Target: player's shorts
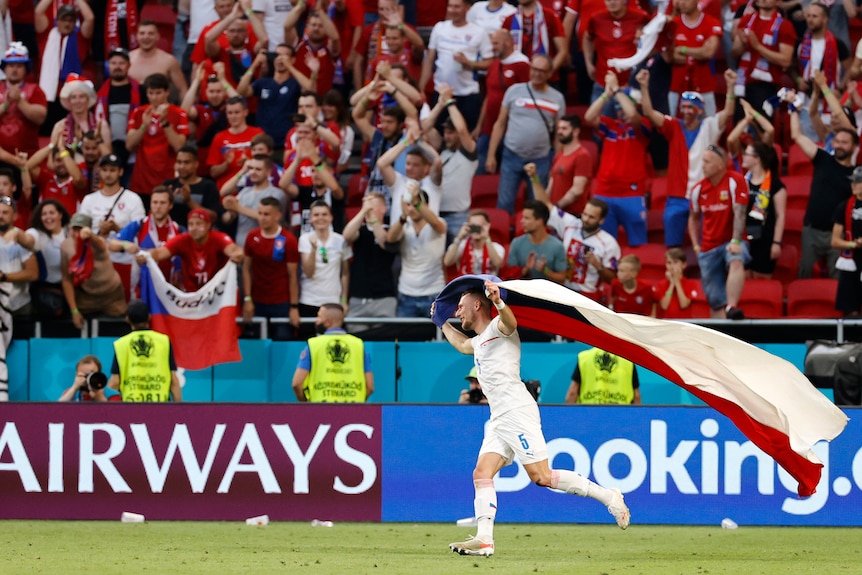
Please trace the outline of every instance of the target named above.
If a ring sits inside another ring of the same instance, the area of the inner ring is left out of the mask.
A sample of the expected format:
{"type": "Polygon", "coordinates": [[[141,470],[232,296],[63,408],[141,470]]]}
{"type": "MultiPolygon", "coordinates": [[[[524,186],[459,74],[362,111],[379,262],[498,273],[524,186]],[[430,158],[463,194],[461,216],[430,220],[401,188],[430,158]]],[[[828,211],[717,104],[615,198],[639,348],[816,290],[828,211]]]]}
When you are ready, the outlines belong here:
{"type": "Polygon", "coordinates": [[[511,410],[487,423],[484,439],[478,456],[488,453],[495,453],[501,455],[506,461],[506,465],[511,464],[516,456],[522,464],[532,464],[548,459],[548,450],[542,431],[538,406],[535,404],[511,410]]]}

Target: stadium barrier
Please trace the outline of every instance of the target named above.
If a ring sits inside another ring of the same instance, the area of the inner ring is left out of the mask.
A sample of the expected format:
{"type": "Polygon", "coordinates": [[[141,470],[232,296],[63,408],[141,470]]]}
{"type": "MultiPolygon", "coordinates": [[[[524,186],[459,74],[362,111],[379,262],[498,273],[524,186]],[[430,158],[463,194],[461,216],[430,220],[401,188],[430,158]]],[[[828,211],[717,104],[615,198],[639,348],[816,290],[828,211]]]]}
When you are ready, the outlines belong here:
{"type": "MultiPolygon", "coordinates": [[[[316,518],[338,521],[451,522],[473,514],[471,473],[489,412],[486,406],[421,405],[113,404],[0,404],[0,519],[85,519],[118,520],[123,512],[140,513],[148,520],[241,520],[266,513],[273,521],[306,521],[316,518]]],[[[797,499],[795,482],[739,433],[727,419],[708,407],[542,406],[541,411],[552,466],[576,470],[625,493],[635,524],[715,525],[727,516],[743,527],[751,525],[862,526],[862,426],[859,409],[846,410],[851,419],[846,430],[834,442],[814,448],[825,465],[817,491],[810,499],[797,499]]],[[[532,485],[524,469],[516,464],[505,468],[496,480],[500,522],[613,523],[606,509],[593,501],[557,493],[532,485]]]]}

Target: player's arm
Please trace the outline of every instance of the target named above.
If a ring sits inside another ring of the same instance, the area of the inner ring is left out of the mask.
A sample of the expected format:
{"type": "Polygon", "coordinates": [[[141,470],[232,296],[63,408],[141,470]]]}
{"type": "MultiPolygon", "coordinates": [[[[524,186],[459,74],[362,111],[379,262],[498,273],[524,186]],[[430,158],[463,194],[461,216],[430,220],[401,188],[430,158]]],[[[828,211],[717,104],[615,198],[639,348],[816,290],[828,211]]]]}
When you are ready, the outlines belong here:
{"type": "Polygon", "coordinates": [[[443,334],[452,346],[461,353],[467,355],[472,355],[474,352],[471,342],[472,338],[468,338],[467,336],[447,322],[443,324],[442,329],[443,334]]]}
{"type": "Polygon", "coordinates": [[[486,295],[493,305],[497,308],[500,319],[499,326],[501,333],[507,336],[512,334],[517,328],[517,321],[510,307],[505,304],[501,297],[499,285],[487,279],[484,285],[486,295]]]}

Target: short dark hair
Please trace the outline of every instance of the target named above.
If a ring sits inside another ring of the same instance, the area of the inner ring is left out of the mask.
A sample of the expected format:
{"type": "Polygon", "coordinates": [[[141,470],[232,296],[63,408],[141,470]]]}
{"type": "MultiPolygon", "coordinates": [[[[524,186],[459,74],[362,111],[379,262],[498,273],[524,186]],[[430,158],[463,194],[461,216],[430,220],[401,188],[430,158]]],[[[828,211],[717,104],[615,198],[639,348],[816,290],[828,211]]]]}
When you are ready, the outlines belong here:
{"type": "Polygon", "coordinates": [[[255,154],[252,159],[264,162],[265,169],[271,170],[273,163],[272,157],[268,155],[264,154],[255,154]]]}
{"type": "Polygon", "coordinates": [[[277,198],[272,196],[268,196],[263,198],[259,201],[259,206],[268,206],[275,207],[280,212],[282,211],[281,204],[277,198]]]}
{"type": "Polygon", "coordinates": [[[92,141],[101,142],[101,135],[94,130],[88,130],[82,134],[82,140],[88,140],[92,141]]]}
{"type": "Polygon", "coordinates": [[[13,185],[17,188],[17,182],[14,175],[13,171],[11,169],[4,167],[0,167],[0,177],[4,177],[8,178],[13,185]]]}
{"type": "Polygon", "coordinates": [[[287,48],[291,51],[291,56],[295,56],[296,52],[296,51],[295,47],[287,43],[283,42],[278,44],[277,44],[276,48],[282,47],[283,48],[287,48]]]}
{"type": "Polygon", "coordinates": [[[686,252],[681,248],[677,247],[673,247],[666,251],[666,258],[669,258],[673,261],[677,261],[681,262],[685,264],[687,260],[686,252]]]}
{"type": "Polygon", "coordinates": [[[859,136],[856,131],[849,128],[844,127],[840,127],[835,129],[835,134],[844,132],[850,134],[854,145],[859,145],[859,136]]]}
{"type": "Polygon", "coordinates": [[[395,118],[399,124],[403,124],[406,118],[406,114],[401,107],[397,105],[385,107],[381,115],[395,118]]]}
{"type": "Polygon", "coordinates": [[[321,207],[326,208],[332,215],[332,210],[330,205],[324,200],[319,199],[312,202],[308,210],[313,210],[314,208],[321,207]]]}
{"type": "Polygon", "coordinates": [[[544,203],[534,199],[532,199],[524,202],[523,210],[530,209],[533,213],[535,218],[541,220],[547,224],[550,217],[550,212],[548,208],[544,203]]]}
{"type": "Polygon", "coordinates": [[[80,358],[76,364],[76,369],[85,363],[94,363],[99,371],[102,371],[102,363],[98,357],[92,354],[88,354],[80,358]]]}
{"type": "Polygon", "coordinates": [[[421,148],[414,146],[409,149],[406,153],[406,155],[411,156],[415,156],[420,157],[425,164],[430,164],[429,160],[424,154],[421,148]]]}
{"type": "Polygon", "coordinates": [[[322,99],[321,95],[315,92],[309,90],[305,90],[300,93],[300,98],[306,97],[310,97],[314,98],[314,100],[317,106],[322,106],[322,99]]]}
{"type": "Polygon", "coordinates": [[[271,150],[274,150],[275,146],[274,139],[270,135],[265,133],[261,133],[253,137],[251,141],[251,145],[252,147],[259,144],[263,144],[271,150]]]}
{"type": "Polygon", "coordinates": [[[138,28],[145,26],[150,26],[158,28],[158,25],[154,20],[150,19],[139,21],[138,28]]]}
{"type": "Polygon", "coordinates": [[[168,78],[165,74],[155,73],[146,77],[144,84],[146,89],[170,91],[170,83],[168,78]]]}
{"type": "Polygon", "coordinates": [[[241,96],[234,96],[229,98],[228,98],[226,102],[226,106],[228,105],[241,104],[244,109],[248,109],[248,105],[246,99],[241,96]]]}
{"type": "Polygon", "coordinates": [[[605,218],[609,211],[609,206],[606,201],[595,197],[588,200],[587,204],[600,208],[601,218],[605,218]]]}
{"type": "Polygon", "coordinates": [[[569,123],[573,129],[581,129],[582,125],[582,121],[580,117],[576,115],[572,114],[567,114],[560,117],[560,120],[569,123]]]}
{"type": "Polygon", "coordinates": [[[197,160],[198,156],[198,149],[195,145],[191,144],[186,144],[180,148],[177,152],[177,154],[183,153],[187,153],[193,155],[197,160]]]}
{"type": "Polygon", "coordinates": [[[169,203],[174,204],[173,195],[171,189],[164,185],[158,185],[153,188],[151,192],[151,196],[157,194],[163,193],[167,194],[169,199],[169,203]]]}
{"type": "Polygon", "coordinates": [[[490,314],[491,302],[485,294],[484,292],[484,288],[471,288],[462,292],[461,297],[466,295],[475,296],[482,304],[485,309],[490,314]]]}
{"type": "Polygon", "coordinates": [[[39,203],[32,212],[29,224],[31,228],[41,231],[50,237],[51,233],[45,227],[41,219],[42,211],[47,204],[55,207],[55,208],[61,216],[61,223],[64,228],[67,226],[70,220],[70,215],[64,206],[58,201],[54,199],[46,199],[39,203]]]}

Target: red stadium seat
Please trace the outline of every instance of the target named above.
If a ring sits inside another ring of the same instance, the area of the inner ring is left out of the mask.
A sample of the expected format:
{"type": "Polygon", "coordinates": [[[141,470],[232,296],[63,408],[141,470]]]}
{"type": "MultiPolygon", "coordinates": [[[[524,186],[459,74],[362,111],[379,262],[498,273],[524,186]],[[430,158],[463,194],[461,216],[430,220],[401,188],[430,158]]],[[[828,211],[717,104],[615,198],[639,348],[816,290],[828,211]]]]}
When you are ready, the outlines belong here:
{"type": "Polygon", "coordinates": [[[500,208],[483,208],[489,217],[491,225],[490,233],[492,240],[503,245],[508,245],[512,238],[512,225],[510,213],[500,208]]]}
{"type": "Polygon", "coordinates": [[[794,143],[790,147],[788,153],[788,175],[813,175],[813,165],[811,161],[798,145],[794,143]]]}
{"type": "Polygon", "coordinates": [[[739,306],[745,314],[746,318],[769,319],[783,317],[783,286],[778,280],[756,279],[747,279],[744,284],[739,306]]]}
{"type": "Polygon", "coordinates": [[[346,207],[361,207],[365,189],[364,180],[361,175],[357,173],[350,176],[348,183],[346,207]]]}
{"type": "Polygon", "coordinates": [[[665,206],[668,194],[667,185],[667,177],[662,176],[650,180],[649,187],[650,200],[647,207],[652,210],[663,210],[665,206]]]}
{"type": "Polygon", "coordinates": [[[801,235],[805,211],[796,209],[793,210],[789,209],[786,212],[785,225],[785,229],[783,237],[783,242],[784,246],[792,245],[801,251],[801,235]]]}
{"type": "Polygon", "coordinates": [[[795,175],[791,176],[784,176],[781,179],[785,186],[787,195],[787,209],[801,210],[805,210],[807,207],[810,191],[812,176],[808,175],[795,175]]]}
{"type": "Polygon", "coordinates": [[[473,177],[471,192],[471,208],[497,208],[497,203],[499,182],[500,176],[497,174],[486,174],[482,175],[477,175],[473,177]]]}
{"type": "Polygon", "coordinates": [[[580,140],[580,144],[589,152],[592,159],[592,172],[590,175],[591,178],[595,176],[598,170],[600,158],[598,145],[594,141],[590,140],[580,140]]]}
{"type": "Polygon", "coordinates": [[[781,145],[775,142],[773,145],[775,151],[776,157],[777,162],[778,174],[782,174],[783,164],[784,163],[783,156],[783,151],[781,145]]]}
{"type": "Polygon", "coordinates": [[[663,244],[649,243],[634,247],[628,247],[623,251],[623,255],[634,254],[641,260],[641,269],[639,277],[644,280],[651,283],[655,283],[665,278],[665,254],[668,248],[663,244]]]}
{"type": "Polygon", "coordinates": [[[663,210],[659,209],[650,209],[647,213],[647,238],[649,243],[654,244],[664,243],[664,233],[663,210]]]}
{"type": "Polygon", "coordinates": [[[692,318],[711,318],[711,309],[706,299],[705,293],[699,281],[699,288],[695,294],[690,306],[692,311],[692,318]]]}
{"type": "Polygon", "coordinates": [[[773,275],[773,279],[780,281],[784,287],[786,296],[788,286],[798,277],[799,251],[796,246],[789,244],[785,244],[782,248],[781,255],[778,260],[773,275]]]}
{"type": "Polygon", "coordinates": [[[820,278],[816,279],[798,279],[791,282],[787,289],[787,317],[818,318],[839,318],[843,314],[835,309],[835,303],[838,280],[829,278],[820,278]]]}

